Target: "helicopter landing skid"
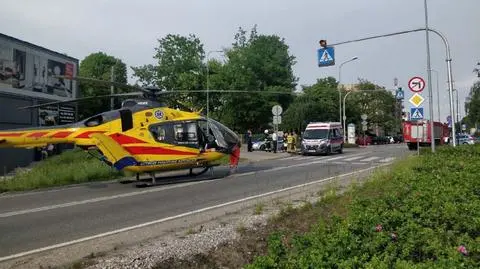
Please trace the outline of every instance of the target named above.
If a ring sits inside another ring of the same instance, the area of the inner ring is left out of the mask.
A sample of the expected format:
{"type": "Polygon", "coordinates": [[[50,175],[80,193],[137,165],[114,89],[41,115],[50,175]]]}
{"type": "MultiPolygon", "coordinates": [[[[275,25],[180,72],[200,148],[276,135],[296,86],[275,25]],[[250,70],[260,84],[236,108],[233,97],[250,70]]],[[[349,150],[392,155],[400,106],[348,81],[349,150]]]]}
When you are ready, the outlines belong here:
{"type": "Polygon", "coordinates": [[[170,176],[164,177],[156,177],[154,172],[150,172],[151,181],[149,182],[144,182],[136,184],[136,187],[141,188],[157,186],[169,184],[185,182],[190,181],[192,181],[188,178],[195,177],[205,174],[205,173],[210,170],[210,177],[201,180],[208,180],[215,179],[213,167],[218,165],[213,165],[215,166],[210,166],[204,167],[202,168],[204,169],[197,173],[193,173],[193,169],[190,169],[188,174],[184,175],[174,176],[175,177],[170,176]],[[181,180],[182,178],[186,178],[186,180],[181,180]]]}

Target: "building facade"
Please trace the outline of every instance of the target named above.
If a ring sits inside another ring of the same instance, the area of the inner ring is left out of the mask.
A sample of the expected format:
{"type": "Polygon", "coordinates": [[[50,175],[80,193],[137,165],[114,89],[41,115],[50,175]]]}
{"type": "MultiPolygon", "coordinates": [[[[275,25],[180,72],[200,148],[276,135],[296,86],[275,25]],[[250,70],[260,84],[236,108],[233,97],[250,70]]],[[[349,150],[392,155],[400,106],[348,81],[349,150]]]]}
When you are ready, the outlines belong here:
{"type": "MultiPolygon", "coordinates": [[[[76,107],[72,105],[53,106],[33,109],[18,109],[21,107],[56,101],[64,101],[77,98],[79,94],[77,81],[68,78],[77,76],[79,64],[78,59],[48,49],[4,34],[0,34],[0,130],[43,126],[68,124],[76,121],[76,107]]],[[[0,149],[0,175],[8,172],[17,167],[25,166],[39,158],[39,149],[0,149]]]]}

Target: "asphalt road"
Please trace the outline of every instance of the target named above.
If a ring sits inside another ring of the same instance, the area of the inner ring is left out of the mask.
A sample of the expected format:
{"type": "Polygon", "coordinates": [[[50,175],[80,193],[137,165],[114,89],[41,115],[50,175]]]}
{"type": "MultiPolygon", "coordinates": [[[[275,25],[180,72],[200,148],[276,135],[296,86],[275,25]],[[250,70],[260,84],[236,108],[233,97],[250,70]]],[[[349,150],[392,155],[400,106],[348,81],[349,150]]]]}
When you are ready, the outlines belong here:
{"type": "Polygon", "coordinates": [[[0,196],[0,258],[15,254],[49,246],[152,221],[251,196],[297,185],[390,162],[409,153],[404,145],[387,145],[353,149],[346,149],[344,154],[333,154],[329,156],[294,156],[280,159],[240,165],[236,175],[222,178],[228,171],[226,167],[219,167],[214,171],[217,179],[209,180],[176,180],[163,180],[164,185],[147,188],[137,188],[132,184],[106,183],[94,183],[87,185],[52,190],[0,196]]]}

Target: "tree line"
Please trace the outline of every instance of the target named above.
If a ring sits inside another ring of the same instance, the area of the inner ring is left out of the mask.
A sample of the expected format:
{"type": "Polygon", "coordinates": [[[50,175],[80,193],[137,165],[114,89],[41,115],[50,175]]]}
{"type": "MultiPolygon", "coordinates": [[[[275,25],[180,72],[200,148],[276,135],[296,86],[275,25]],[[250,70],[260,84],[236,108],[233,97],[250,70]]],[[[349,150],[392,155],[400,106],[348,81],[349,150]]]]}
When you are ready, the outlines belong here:
{"type": "MultiPolygon", "coordinates": [[[[219,51],[206,52],[200,39],[194,33],[187,36],[169,34],[159,39],[154,51],[155,64],[151,64],[131,67],[138,86],[153,86],[172,91],[206,91],[207,89],[227,92],[213,92],[209,94],[209,116],[220,121],[241,134],[248,129],[258,132],[272,128],[272,116],[271,109],[273,105],[280,104],[283,108],[281,130],[303,129],[309,121],[339,121],[338,82],[332,77],[318,79],[314,85],[302,86],[297,91],[298,79],[293,73],[293,67],[296,63],[296,57],[289,52],[289,48],[284,39],[276,35],[258,34],[256,25],[248,31],[240,27],[233,37],[233,41],[230,46],[219,51]],[[231,92],[239,90],[249,93],[231,92]]],[[[357,86],[361,91],[349,95],[346,101],[346,114],[348,123],[354,123],[359,130],[361,120],[359,115],[367,114],[370,128],[377,126],[392,134],[399,130],[400,118],[396,115],[397,103],[392,93],[364,79],[359,79],[357,86]]],[[[101,52],[94,52],[80,62],[79,75],[104,80],[110,80],[110,66],[115,66],[114,82],[127,83],[127,72],[126,65],[122,60],[101,52]]],[[[206,93],[193,92],[186,94],[179,94],[174,97],[192,110],[201,110],[206,113],[206,93]]],[[[81,117],[86,117],[107,110],[110,103],[109,99],[93,101],[80,106],[81,117]]],[[[80,82],[80,91],[82,96],[90,96],[110,93],[109,87],[80,82]]],[[[173,106],[172,100],[165,99],[166,103],[173,106]]]]}

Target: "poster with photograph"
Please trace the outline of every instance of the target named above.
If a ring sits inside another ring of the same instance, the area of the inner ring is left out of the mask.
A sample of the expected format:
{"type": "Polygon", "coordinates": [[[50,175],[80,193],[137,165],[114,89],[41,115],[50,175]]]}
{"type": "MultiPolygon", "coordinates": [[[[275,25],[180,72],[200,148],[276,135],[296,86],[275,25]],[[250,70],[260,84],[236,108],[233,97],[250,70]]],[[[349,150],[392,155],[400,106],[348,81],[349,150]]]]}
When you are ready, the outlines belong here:
{"type": "Polygon", "coordinates": [[[77,64],[74,59],[59,54],[57,55],[46,52],[40,49],[32,49],[26,46],[0,39],[0,87],[22,89],[22,93],[35,92],[65,97],[74,98],[76,89],[76,82],[70,79],[76,75],[77,69],[77,64]]]}
{"type": "Polygon", "coordinates": [[[0,46],[0,83],[10,87],[17,88],[25,88],[25,78],[26,56],[26,52],[16,49],[12,49],[6,46],[0,46]]]}
{"type": "Polygon", "coordinates": [[[75,108],[70,106],[48,106],[44,107],[38,108],[39,126],[49,126],[69,124],[75,122],[75,108]]]}

